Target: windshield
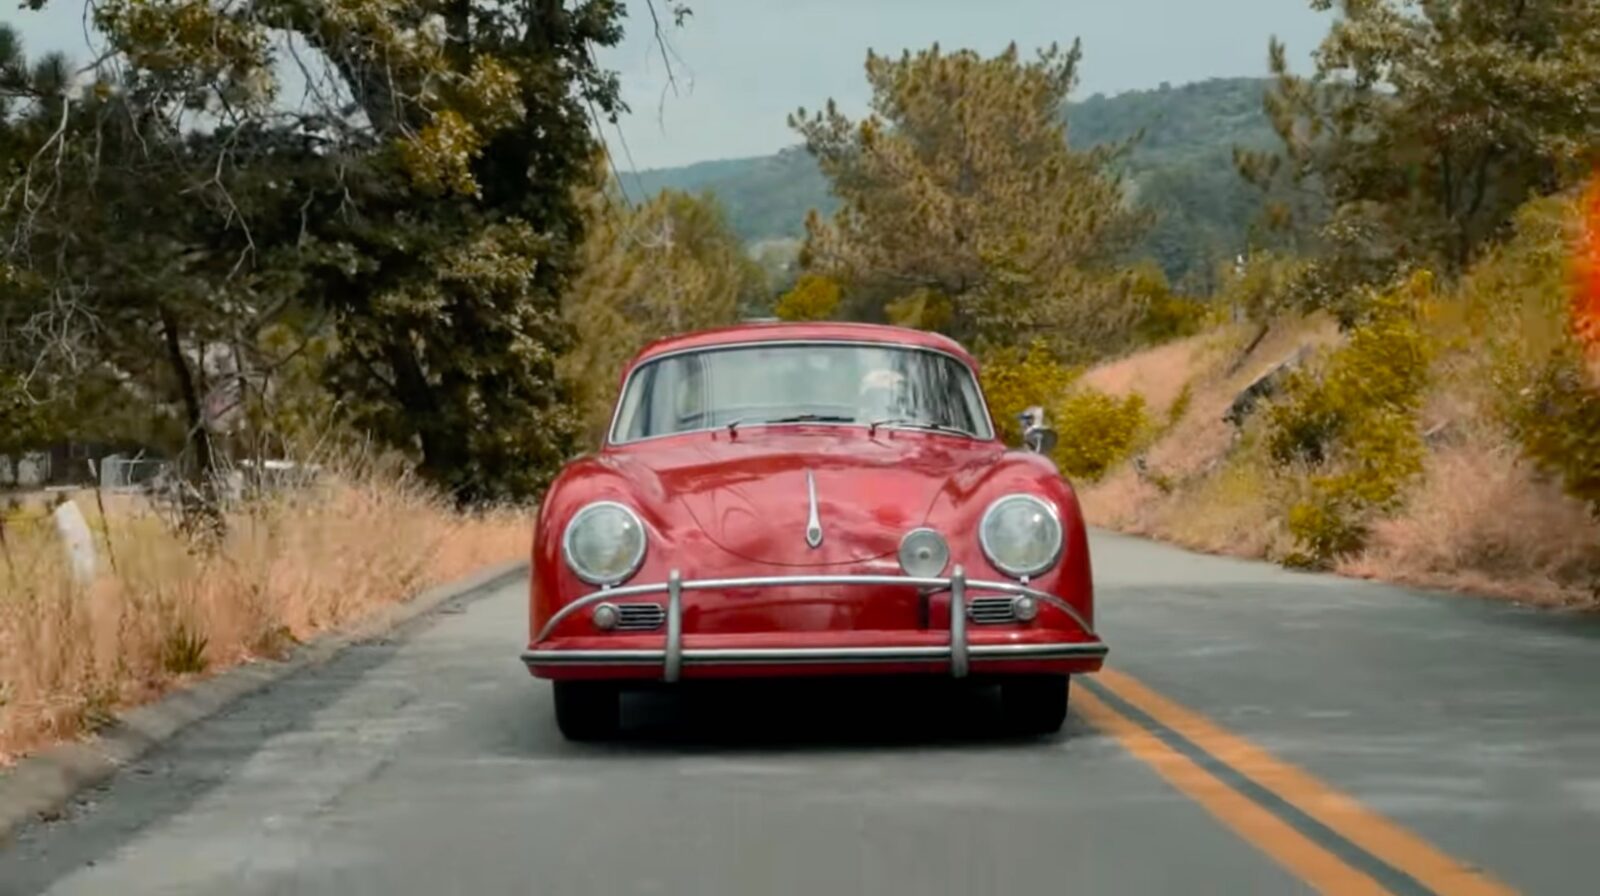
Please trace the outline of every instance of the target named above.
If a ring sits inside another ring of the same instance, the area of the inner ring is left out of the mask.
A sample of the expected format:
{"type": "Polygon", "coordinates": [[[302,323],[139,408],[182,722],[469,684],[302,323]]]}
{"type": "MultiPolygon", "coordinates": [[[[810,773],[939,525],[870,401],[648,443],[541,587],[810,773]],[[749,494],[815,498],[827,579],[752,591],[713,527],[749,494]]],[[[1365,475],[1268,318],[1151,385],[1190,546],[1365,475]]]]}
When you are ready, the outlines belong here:
{"type": "Polygon", "coordinates": [[[614,443],[726,426],[790,422],[809,422],[931,428],[987,440],[993,435],[977,384],[967,366],[951,356],[928,350],[881,345],[841,344],[753,344],[670,356],[642,365],[628,380],[612,433],[614,443]]]}

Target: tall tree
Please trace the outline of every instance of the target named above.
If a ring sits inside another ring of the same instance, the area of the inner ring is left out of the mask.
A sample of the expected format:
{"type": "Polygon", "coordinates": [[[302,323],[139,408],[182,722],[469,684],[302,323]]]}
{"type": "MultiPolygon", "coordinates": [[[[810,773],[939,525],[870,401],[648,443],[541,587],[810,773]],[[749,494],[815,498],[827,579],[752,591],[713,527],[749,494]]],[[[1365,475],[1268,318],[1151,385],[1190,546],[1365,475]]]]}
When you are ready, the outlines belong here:
{"type": "Polygon", "coordinates": [[[868,52],[866,76],[872,90],[871,115],[856,123],[830,103],[814,116],[801,110],[790,118],[843,204],[831,221],[812,213],[807,223],[806,266],[845,285],[858,313],[879,313],[891,301],[900,314],[935,323],[957,336],[983,343],[1010,344],[1042,330],[1090,343],[1133,319],[1115,306],[1115,289],[1097,280],[1136,234],[1144,219],[1126,206],[1121,184],[1106,168],[1118,148],[1072,151],[1060,111],[1077,78],[1080,49],[1076,43],[1066,52],[1055,46],[1024,62],[1014,45],[991,59],[970,51],[945,52],[937,46],[895,59],[868,52]]]}
{"type": "MultiPolygon", "coordinates": [[[[94,69],[100,80],[83,96],[64,94],[60,127],[44,136],[4,210],[14,231],[6,261],[39,273],[55,309],[79,308],[105,348],[126,344],[127,364],[167,359],[151,388],[182,407],[188,446],[203,468],[213,454],[206,398],[209,355],[220,345],[256,350],[262,328],[294,311],[321,310],[334,336],[326,375],[353,424],[416,456],[423,473],[467,501],[535,493],[568,452],[577,427],[554,367],[571,338],[558,307],[584,223],[572,189],[590,177],[593,120],[620,109],[614,76],[596,66],[591,49],[618,41],[621,6],[612,0],[526,2],[305,0],[92,0],[93,17],[113,52],[94,69]],[[293,99],[277,76],[287,65],[299,71],[306,95],[293,99]]],[[[283,359],[265,357],[249,366],[268,370],[283,359]]]]}
{"type": "Polygon", "coordinates": [[[723,209],[711,198],[666,189],[641,206],[627,207],[613,191],[594,189],[583,195],[588,230],[580,252],[580,270],[565,298],[563,314],[578,336],[571,349],[561,360],[561,370],[574,387],[580,409],[591,435],[600,435],[616,395],[619,374],[626,360],[648,341],[671,334],[734,322],[745,304],[765,297],[765,276],[728,227],[723,209]]]}
{"type": "Polygon", "coordinates": [[[1280,226],[1313,233],[1326,260],[1317,278],[1336,294],[1352,281],[1381,279],[1403,264],[1420,264],[1459,274],[1488,240],[1506,231],[1515,209],[1532,195],[1554,191],[1579,169],[1581,158],[1600,144],[1600,5],[1590,0],[1310,0],[1314,9],[1341,13],[1316,53],[1316,71],[1308,78],[1290,73],[1284,46],[1274,39],[1269,53],[1276,84],[1265,105],[1282,145],[1276,152],[1239,152],[1238,160],[1244,176],[1273,191],[1272,213],[1280,226]]]}

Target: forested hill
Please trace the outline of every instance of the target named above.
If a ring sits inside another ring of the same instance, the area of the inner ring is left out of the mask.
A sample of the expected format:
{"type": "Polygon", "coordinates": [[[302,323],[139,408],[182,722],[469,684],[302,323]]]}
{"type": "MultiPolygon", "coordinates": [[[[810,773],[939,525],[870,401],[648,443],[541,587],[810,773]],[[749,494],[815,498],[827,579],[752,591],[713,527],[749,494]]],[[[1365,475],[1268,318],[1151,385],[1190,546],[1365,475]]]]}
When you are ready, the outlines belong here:
{"type": "MultiPolygon", "coordinates": [[[[1123,140],[1143,131],[1143,137],[1124,164],[1135,197],[1158,212],[1158,223],[1147,237],[1141,252],[1156,258],[1175,282],[1190,277],[1192,286],[1202,287],[1216,259],[1229,257],[1243,247],[1246,230],[1258,207],[1255,196],[1234,173],[1231,157],[1233,145],[1269,146],[1274,138],[1262,111],[1261,96],[1268,81],[1252,78],[1229,78],[1107,96],[1098,94],[1066,107],[1070,141],[1078,147],[1123,140]]],[[[624,173],[623,184],[636,200],[667,188],[715,194],[727,209],[733,229],[746,242],[801,235],[803,218],[810,207],[831,212],[836,205],[825,180],[805,151],[797,146],[769,156],[709,161],[686,166],[624,173]]]]}

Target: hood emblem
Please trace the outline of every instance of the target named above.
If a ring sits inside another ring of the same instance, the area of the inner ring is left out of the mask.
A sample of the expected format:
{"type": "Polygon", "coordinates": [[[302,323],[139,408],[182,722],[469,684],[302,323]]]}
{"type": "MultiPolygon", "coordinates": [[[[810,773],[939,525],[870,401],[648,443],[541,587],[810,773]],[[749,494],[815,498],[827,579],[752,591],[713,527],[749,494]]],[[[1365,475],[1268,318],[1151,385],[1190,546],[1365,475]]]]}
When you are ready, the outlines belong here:
{"type": "Polygon", "coordinates": [[[812,472],[807,470],[806,477],[809,505],[809,513],[805,535],[808,546],[813,549],[818,548],[823,542],[823,532],[820,520],[816,491],[815,481],[812,472]]]}

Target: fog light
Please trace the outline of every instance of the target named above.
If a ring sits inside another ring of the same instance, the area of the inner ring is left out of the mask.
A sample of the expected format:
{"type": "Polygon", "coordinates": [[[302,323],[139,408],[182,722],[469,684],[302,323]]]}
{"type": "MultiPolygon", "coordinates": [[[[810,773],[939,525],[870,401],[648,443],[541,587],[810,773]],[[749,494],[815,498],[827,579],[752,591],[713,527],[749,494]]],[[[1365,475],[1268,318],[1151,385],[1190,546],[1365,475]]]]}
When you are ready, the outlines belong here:
{"type": "Polygon", "coordinates": [[[947,543],[939,533],[929,528],[919,528],[907,533],[900,544],[898,556],[901,568],[907,575],[918,578],[929,578],[939,575],[948,563],[950,554],[947,543]]]}
{"type": "Polygon", "coordinates": [[[619,620],[619,609],[612,603],[599,603],[592,612],[592,620],[595,626],[601,630],[608,631],[614,629],[619,620]]]}
{"type": "Polygon", "coordinates": [[[1031,621],[1037,616],[1038,610],[1037,600],[1031,596],[1023,595],[1013,598],[1013,613],[1016,619],[1023,622],[1031,621]]]}

